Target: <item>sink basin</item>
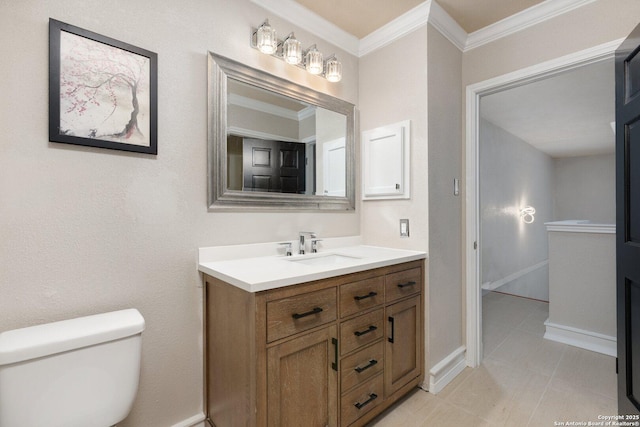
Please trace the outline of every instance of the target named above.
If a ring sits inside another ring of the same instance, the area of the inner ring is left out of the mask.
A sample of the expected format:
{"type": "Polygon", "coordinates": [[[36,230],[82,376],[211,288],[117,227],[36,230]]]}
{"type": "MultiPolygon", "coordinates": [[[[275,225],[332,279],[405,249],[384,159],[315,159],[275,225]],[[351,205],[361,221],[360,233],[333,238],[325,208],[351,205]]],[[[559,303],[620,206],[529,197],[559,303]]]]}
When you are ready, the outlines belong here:
{"type": "Polygon", "coordinates": [[[292,259],[288,259],[288,261],[308,265],[338,265],[350,262],[354,260],[361,259],[357,257],[338,254],[326,254],[310,257],[303,257],[292,259]]]}

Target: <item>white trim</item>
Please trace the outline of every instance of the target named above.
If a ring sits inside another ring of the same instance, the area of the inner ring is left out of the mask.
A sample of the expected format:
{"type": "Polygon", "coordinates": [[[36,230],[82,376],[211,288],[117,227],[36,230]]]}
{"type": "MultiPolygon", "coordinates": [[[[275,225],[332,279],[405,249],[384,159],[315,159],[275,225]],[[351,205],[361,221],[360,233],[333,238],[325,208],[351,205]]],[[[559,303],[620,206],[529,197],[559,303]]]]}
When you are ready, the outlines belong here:
{"type": "Polygon", "coordinates": [[[616,234],[616,224],[596,224],[585,221],[557,221],[555,222],[551,222],[545,223],[548,232],[565,232],[582,233],[605,234],[616,234]]]}
{"type": "Polygon", "coordinates": [[[478,125],[480,96],[513,87],[557,73],[613,58],[616,49],[624,39],[619,39],[562,57],[477,83],[467,86],[466,91],[466,162],[465,166],[466,178],[466,213],[466,301],[467,305],[466,314],[466,330],[467,364],[473,368],[481,363],[482,347],[482,329],[480,276],[479,259],[479,251],[474,250],[474,243],[479,237],[479,212],[478,197],[479,192],[477,175],[479,171],[478,158],[478,142],[479,134],[478,125]]]}
{"type": "MultiPolygon", "coordinates": [[[[304,29],[352,55],[358,56],[359,46],[359,42],[358,38],[336,26],[293,0],[251,0],[251,2],[260,6],[272,13],[304,29]]],[[[292,29],[275,29],[287,34],[292,29]]],[[[309,41],[304,43],[307,44],[311,45],[314,41],[309,41]]],[[[248,35],[251,29],[247,29],[248,35]]]]}
{"type": "Polygon", "coordinates": [[[204,413],[200,413],[189,418],[172,425],[172,427],[205,427],[205,422],[206,418],[204,413]]]}
{"type": "Polygon", "coordinates": [[[545,323],[546,331],[544,335],[545,339],[562,343],[611,356],[617,358],[617,341],[616,337],[606,335],[573,327],[552,323],[547,320],[545,323]]]}
{"type": "Polygon", "coordinates": [[[427,0],[366,36],[359,39],[309,10],[293,0],[250,0],[255,4],[292,23],[357,57],[361,57],[385,46],[428,23],[430,23],[460,50],[465,52],[576,9],[596,0],[548,0],[469,34],[434,0],[427,0]]]}
{"type": "Polygon", "coordinates": [[[428,20],[430,24],[459,49],[459,50],[464,51],[467,43],[468,36],[464,29],[435,1],[433,1],[431,7],[428,20]]]}
{"type": "Polygon", "coordinates": [[[432,368],[429,372],[429,387],[428,391],[433,394],[437,394],[443,390],[454,378],[464,370],[467,365],[465,355],[466,350],[464,346],[461,346],[446,357],[432,368]]]}
{"type": "Polygon", "coordinates": [[[483,284],[482,287],[483,290],[494,290],[533,271],[543,267],[549,264],[549,260],[548,259],[541,262],[511,274],[505,277],[500,279],[493,282],[488,282],[483,284]]]}
{"type": "Polygon", "coordinates": [[[596,0],[548,0],[544,2],[533,6],[525,10],[469,34],[465,44],[464,51],[467,51],[507,36],[532,26],[576,9],[590,3],[596,0]]]}
{"type": "Polygon", "coordinates": [[[228,102],[229,104],[252,110],[257,111],[295,121],[299,121],[299,114],[308,109],[308,107],[299,112],[285,108],[277,106],[273,104],[257,100],[232,93],[228,93],[228,102]]]}
{"type": "Polygon", "coordinates": [[[300,142],[298,139],[272,134],[267,133],[243,128],[235,126],[228,126],[228,134],[231,134],[244,137],[255,138],[269,140],[275,140],[289,142],[300,142]]]}
{"type": "Polygon", "coordinates": [[[402,15],[394,20],[388,23],[366,36],[359,40],[358,56],[362,57],[389,44],[411,32],[427,24],[429,19],[432,0],[427,0],[402,15]]]}

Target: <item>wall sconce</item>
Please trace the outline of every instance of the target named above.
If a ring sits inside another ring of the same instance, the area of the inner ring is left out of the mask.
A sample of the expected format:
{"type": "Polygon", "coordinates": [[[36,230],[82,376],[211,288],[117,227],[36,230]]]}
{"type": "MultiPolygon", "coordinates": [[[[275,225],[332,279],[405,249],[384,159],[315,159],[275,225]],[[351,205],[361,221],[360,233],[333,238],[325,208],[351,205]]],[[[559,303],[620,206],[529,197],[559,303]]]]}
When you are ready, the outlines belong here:
{"type": "Polygon", "coordinates": [[[283,60],[289,64],[294,65],[306,69],[309,73],[321,76],[332,82],[339,82],[342,77],[342,65],[334,55],[329,56],[325,62],[323,59],[323,54],[317,49],[315,44],[305,51],[303,51],[301,44],[295,37],[293,32],[288,35],[284,41],[278,40],[274,29],[267,20],[256,29],[252,29],[250,47],[257,49],[261,52],[283,60]]]}
{"type": "Polygon", "coordinates": [[[268,54],[272,54],[276,53],[277,49],[277,37],[276,32],[274,28],[270,26],[268,20],[264,20],[266,21],[256,30],[256,44],[258,49],[263,53],[268,54]]]}
{"type": "Polygon", "coordinates": [[[530,206],[526,206],[520,210],[520,216],[523,222],[527,224],[529,224],[533,223],[535,219],[534,216],[535,212],[536,212],[535,208],[534,208],[530,206]]]}
{"type": "Polygon", "coordinates": [[[283,59],[288,63],[292,65],[299,65],[302,61],[302,49],[301,44],[295,37],[292,32],[285,40],[283,43],[283,59]]]}

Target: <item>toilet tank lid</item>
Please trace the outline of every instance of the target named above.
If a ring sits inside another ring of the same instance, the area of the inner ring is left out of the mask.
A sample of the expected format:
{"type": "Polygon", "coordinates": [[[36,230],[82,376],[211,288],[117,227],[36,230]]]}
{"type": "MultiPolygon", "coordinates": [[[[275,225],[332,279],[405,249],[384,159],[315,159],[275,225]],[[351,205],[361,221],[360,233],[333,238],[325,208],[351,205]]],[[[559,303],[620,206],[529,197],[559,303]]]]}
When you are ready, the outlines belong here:
{"type": "Polygon", "coordinates": [[[126,309],[122,310],[66,320],[7,331],[0,333],[0,366],[6,365],[80,348],[124,338],[141,333],[145,327],[144,319],[137,309],[126,309]]]}

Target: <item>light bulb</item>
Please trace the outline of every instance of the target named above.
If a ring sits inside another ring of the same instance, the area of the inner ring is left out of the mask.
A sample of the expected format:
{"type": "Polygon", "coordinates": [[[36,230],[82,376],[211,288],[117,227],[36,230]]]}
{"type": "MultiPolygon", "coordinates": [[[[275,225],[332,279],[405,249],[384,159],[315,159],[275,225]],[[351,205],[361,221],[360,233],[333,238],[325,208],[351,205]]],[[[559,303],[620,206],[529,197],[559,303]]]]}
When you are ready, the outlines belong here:
{"type": "Polygon", "coordinates": [[[306,69],[309,73],[317,75],[322,73],[323,69],[323,56],[321,52],[317,50],[314,44],[309,50],[306,55],[306,66],[305,64],[306,69]]]}
{"type": "Polygon", "coordinates": [[[283,57],[286,62],[290,64],[295,65],[299,64],[302,60],[302,53],[301,44],[295,37],[292,32],[283,43],[283,57]]]}
{"type": "Polygon", "coordinates": [[[341,80],[342,76],[342,64],[334,57],[327,60],[326,65],[326,69],[325,76],[328,81],[333,82],[337,82],[341,80]]]}
{"type": "Polygon", "coordinates": [[[264,20],[266,21],[258,28],[257,33],[257,46],[259,50],[263,53],[268,54],[275,54],[277,47],[277,39],[276,32],[274,28],[270,26],[268,20],[264,20]]]}

